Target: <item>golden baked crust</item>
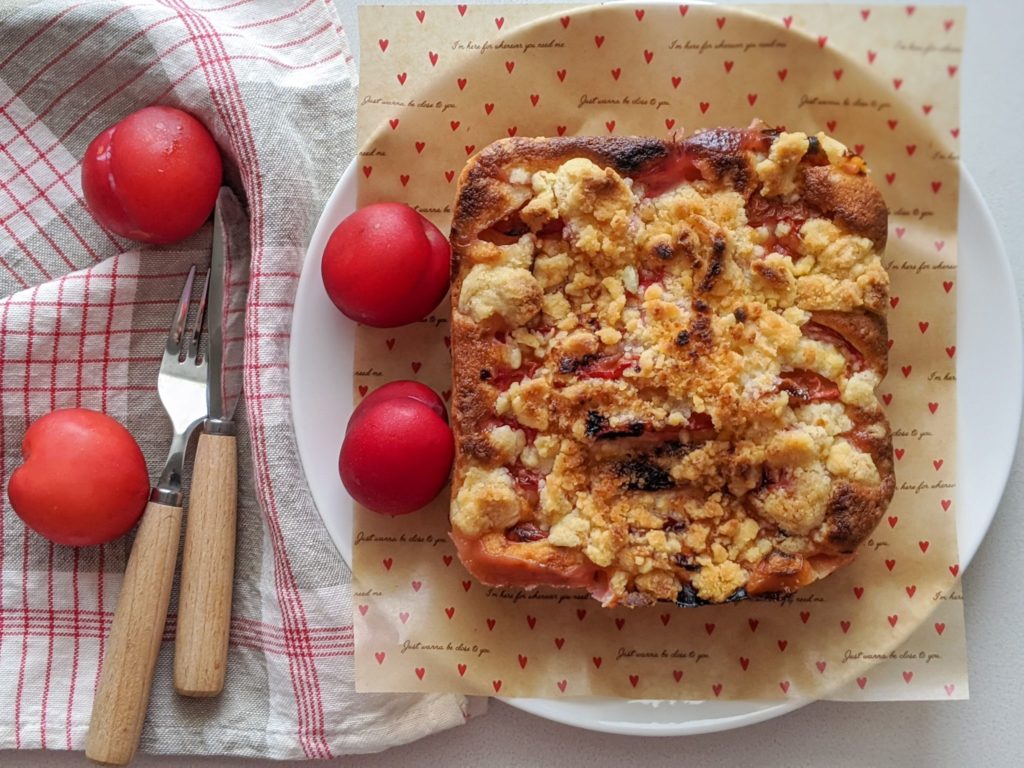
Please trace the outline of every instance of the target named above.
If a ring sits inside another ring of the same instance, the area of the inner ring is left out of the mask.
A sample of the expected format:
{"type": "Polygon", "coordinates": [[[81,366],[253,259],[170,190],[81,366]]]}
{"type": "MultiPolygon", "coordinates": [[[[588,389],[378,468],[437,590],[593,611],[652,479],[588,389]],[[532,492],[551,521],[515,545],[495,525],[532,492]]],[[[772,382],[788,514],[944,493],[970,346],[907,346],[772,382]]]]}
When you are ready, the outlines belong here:
{"type": "Polygon", "coordinates": [[[461,174],[453,222],[453,421],[457,452],[452,494],[452,537],[468,570],[489,585],[584,587],[605,604],[641,605],[668,598],[690,606],[794,591],[847,563],[884,513],[894,491],[891,437],[875,391],[887,369],[887,275],[881,264],[889,213],[861,158],[824,134],[787,133],[756,123],[745,129],[715,129],[676,143],[647,138],[512,139],[495,142],[470,161],[461,174]]]}

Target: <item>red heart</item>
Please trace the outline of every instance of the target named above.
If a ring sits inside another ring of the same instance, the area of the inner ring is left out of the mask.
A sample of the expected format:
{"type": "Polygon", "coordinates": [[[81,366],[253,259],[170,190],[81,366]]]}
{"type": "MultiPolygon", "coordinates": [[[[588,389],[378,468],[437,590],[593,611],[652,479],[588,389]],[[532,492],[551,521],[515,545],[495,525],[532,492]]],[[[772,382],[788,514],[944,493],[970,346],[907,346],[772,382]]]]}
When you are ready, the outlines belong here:
{"type": "Polygon", "coordinates": [[[702,113],[706,113],[710,106],[710,102],[700,102],[699,106],[702,113]]]}
{"type": "Polygon", "coordinates": [[[847,620],[843,620],[839,623],[844,634],[848,632],[851,626],[851,622],[847,620]]]}
{"type": "Polygon", "coordinates": [[[457,78],[457,85],[460,91],[465,89],[468,81],[466,78],[457,78]]]}
{"type": "Polygon", "coordinates": [[[913,678],[914,674],[912,671],[904,671],[902,674],[903,680],[904,678],[905,683],[909,684],[913,678]]]}
{"type": "Polygon", "coordinates": [[[906,5],[906,14],[911,17],[916,10],[916,6],[912,5],[908,5],[907,7],[906,5]]]}
{"type": "Polygon", "coordinates": [[[535,628],[537,620],[535,616],[528,615],[526,618],[528,626],[531,630],[535,628]]]}
{"type": "Polygon", "coordinates": [[[751,618],[752,619],[748,619],[748,624],[752,632],[756,632],[759,622],[759,620],[751,618]]]}
{"type": "Polygon", "coordinates": [[[788,693],[790,686],[790,681],[780,681],[779,685],[781,689],[784,693],[788,693]]]}
{"type": "Polygon", "coordinates": [[[389,557],[383,560],[382,562],[386,570],[390,570],[393,564],[393,559],[389,557]]]}
{"type": "Polygon", "coordinates": [[[518,661],[521,669],[525,669],[527,665],[528,661],[528,657],[527,657],[519,653],[518,657],[518,661]]]}
{"type": "Polygon", "coordinates": [[[417,10],[415,14],[420,23],[423,23],[425,16],[425,11],[423,10],[417,10]]]}
{"type": "Polygon", "coordinates": [[[855,154],[861,156],[864,154],[864,150],[865,144],[855,144],[854,146],[855,154]]]}
{"type": "Polygon", "coordinates": [[[933,242],[936,251],[941,252],[944,247],[945,243],[943,240],[938,240],[933,242]]]}
{"type": "Polygon", "coordinates": [[[945,460],[941,459],[937,459],[932,461],[933,465],[933,466],[936,471],[940,470],[945,460]]]}
{"type": "Polygon", "coordinates": [[[492,683],[493,688],[496,693],[499,692],[502,686],[502,681],[500,680],[493,680],[492,683]]]}
{"type": "Polygon", "coordinates": [[[510,137],[514,137],[517,132],[517,126],[512,126],[506,129],[509,136],[510,137]]]}
{"type": "Polygon", "coordinates": [[[890,572],[894,569],[896,562],[894,559],[886,559],[885,564],[887,568],[890,572]]]}
{"type": "Polygon", "coordinates": [[[382,52],[386,52],[389,44],[389,39],[379,39],[378,43],[380,48],[382,52]]]}
{"type": "Polygon", "coordinates": [[[936,402],[929,402],[928,407],[931,413],[933,414],[938,410],[939,404],[936,402]]]}
{"type": "Polygon", "coordinates": [[[560,125],[556,127],[556,131],[559,136],[563,136],[566,132],[567,128],[568,127],[564,125],[560,125]]]}
{"type": "Polygon", "coordinates": [[[389,120],[389,124],[392,130],[398,129],[397,128],[400,122],[400,120],[396,118],[393,118],[389,120]]]}
{"type": "Polygon", "coordinates": [[[929,322],[925,321],[919,321],[918,325],[921,333],[924,334],[928,330],[929,326],[929,322]]]}
{"type": "Polygon", "coordinates": [[[423,680],[425,673],[425,668],[421,667],[416,667],[415,672],[416,676],[421,680],[423,680]]]}
{"type": "Polygon", "coordinates": [[[780,652],[784,652],[786,648],[788,645],[788,641],[786,640],[779,640],[777,642],[780,652]]]}
{"type": "Polygon", "coordinates": [[[596,656],[591,658],[596,668],[600,669],[602,662],[602,657],[596,656]]]}
{"type": "Polygon", "coordinates": [[[561,69],[556,72],[556,73],[560,81],[564,82],[564,80],[566,76],[566,69],[561,69]]]}
{"type": "Polygon", "coordinates": [[[557,682],[556,684],[560,691],[560,692],[564,693],[566,689],[567,685],[567,680],[563,679],[563,680],[557,682]]]}
{"type": "Polygon", "coordinates": [[[887,121],[888,127],[889,125],[890,130],[895,130],[896,126],[897,127],[899,120],[890,119],[887,121]]]}
{"type": "Polygon", "coordinates": [[[450,127],[453,132],[457,130],[460,126],[461,125],[460,121],[455,120],[451,120],[453,121],[450,121],[450,127]]]}
{"type": "Polygon", "coordinates": [[[810,617],[810,611],[801,611],[800,616],[802,623],[806,624],[810,617]]]}
{"type": "Polygon", "coordinates": [[[904,237],[906,230],[904,227],[896,227],[895,230],[896,234],[899,239],[901,239],[904,237]]]}
{"type": "Polygon", "coordinates": [[[730,60],[723,61],[723,63],[726,73],[730,73],[734,65],[734,61],[730,60]]]}
{"type": "Polygon", "coordinates": [[[901,448],[899,448],[894,450],[895,455],[897,460],[901,460],[905,453],[905,449],[901,448]]]}
{"type": "Polygon", "coordinates": [[[908,597],[912,598],[916,592],[916,585],[909,585],[905,587],[906,594],[907,592],[908,597]]]}
{"type": "Polygon", "coordinates": [[[362,169],[365,178],[369,178],[372,172],[373,167],[368,165],[363,165],[362,169]]]}
{"type": "Polygon", "coordinates": [[[898,614],[894,614],[886,617],[891,627],[895,627],[898,621],[898,614]]]}
{"type": "Polygon", "coordinates": [[[565,642],[565,638],[561,637],[557,637],[553,639],[557,649],[561,650],[565,642]]]}
{"type": "Polygon", "coordinates": [[[837,120],[830,120],[825,123],[830,133],[834,133],[836,129],[837,124],[837,120]]]}
{"type": "Polygon", "coordinates": [[[606,121],[605,125],[609,133],[613,132],[615,128],[616,122],[613,120],[609,121],[606,121]]]}
{"type": "Polygon", "coordinates": [[[460,15],[460,16],[464,16],[466,12],[468,6],[464,4],[463,4],[456,5],[460,15]]]}
{"type": "Polygon", "coordinates": [[[359,385],[358,388],[359,393],[361,397],[363,397],[367,394],[368,390],[368,386],[366,385],[359,385]]]}
{"type": "Polygon", "coordinates": [[[750,659],[746,657],[739,657],[739,661],[741,668],[745,671],[749,668],[750,659]]]}
{"type": "Polygon", "coordinates": [[[867,53],[867,57],[869,64],[874,63],[877,56],[877,52],[868,49],[867,53]]]}
{"type": "Polygon", "coordinates": [[[420,590],[422,586],[422,582],[418,580],[412,580],[411,585],[414,591],[418,592],[420,590]]]}
{"type": "Polygon", "coordinates": [[[893,80],[893,84],[895,89],[898,90],[900,89],[903,82],[902,78],[894,78],[893,80]]]}
{"type": "Polygon", "coordinates": [[[403,611],[399,613],[399,616],[400,620],[403,624],[407,623],[408,620],[410,615],[408,612],[403,611]]]}
{"type": "Polygon", "coordinates": [[[577,614],[578,620],[583,621],[585,617],[587,614],[587,610],[585,609],[577,609],[577,614]]]}
{"type": "Polygon", "coordinates": [[[893,397],[891,393],[882,393],[882,399],[886,406],[890,405],[892,401],[892,397],[893,397]]]}
{"type": "Polygon", "coordinates": [[[536,106],[540,99],[540,95],[538,94],[531,94],[530,96],[530,100],[533,106],[536,106]]]}
{"type": "Polygon", "coordinates": [[[670,118],[666,118],[665,121],[666,128],[667,130],[671,130],[675,124],[675,119],[670,118]]]}
{"type": "Polygon", "coordinates": [[[505,62],[505,66],[508,73],[511,74],[515,67],[515,63],[512,59],[505,62]]]}
{"type": "Polygon", "coordinates": [[[634,13],[638,21],[642,21],[646,12],[642,9],[636,9],[634,13]]]}
{"type": "Polygon", "coordinates": [[[457,669],[460,676],[464,676],[467,669],[467,665],[463,663],[457,664],[457,669]]]}
{"type": "Polygon", "coordinates": [[[494,20],[497,28],[500,30],[503,26],[504,22],[504,17],[496,17],[494,20]]]}
{"type": "Polygon", "coordinates": [[[956,139],[959,137],[960,129],[958,128],[954,128],[949,130],[954,139],[956,139]]]}
{"type": "Polygon", "coordinates": [[[905,366],[901,366],[901,371],[904,377],[909,377],[912,371],[912,365],[907,365],[905,366]]]}
{"type": "Polygon", "coordinates": [[[943,281],[943,288],[946,293],[949,293],[952,289],[954,285],[954,281],[943,281]]]}
{"type": "Polygon", "coordinates": [[[596,47],[600,48],[605,40],[605,37],[602,35],[595,35],[594,40],[596,47]]]}
{"type": "Polygon", "coordinates": [[[922,105],[922,111],[923,111],[925,115],[927,115],[931,113],[933,107],[929,104],[924,104],[926,105],[922,105]]]}
{"type": "Polygon", "coordinates": [[[487,115],[491,114],[494,108],[494,104],[492,103],[485,103],[484,106],[484,110],[487,115]]]}
{"type": "Polygon", "coordinates": [[[833,70],[833,75],[835,80],[838,81],[842,78],[844,71],[842,68],[833,70]]]}
{"type": "Polygon", "coordinates": [[[685,17],[688,11],[689,7],[688,5],[679,5],[679,11],[681,16],[685,17]]]}
{"type": "Polygon", "coordinates": [[[864,21],[867,21],[870,15],[870,9],[864,9],[860,11],[861,16],[864,21]]]}
{"type": "Polygon", "coordinates": [[[888,184],[893,184],[895,180],[896,175],[893,171],[885,174],[885,178],[888,184]]]}
{"type": "Polygon", "coordinates": [[[827,665],[827,662],[820,660],[815,663],[815,665],[819,672],[823,674],[827,665]]]}
{"type": "Polygon", "coordinates": [[[921,549],[922,553],[926,553],[929,546],[930,542],[926,540],[921,540],[923,541],[919,541],[919,548],[921,549]]]}
{"type": "Polygon", "coordinates": [[[400,181],[403,187],[407,186],[408,183],[411,177],[407,174],[403,174],[401,175],[400,176],[400,181]]]}
{"type": "Polygon", "coordinates": [[[948,19],[943,22],[943,26],[946,32],[950,31],[954,24],[954,19],[948,19]]]}
{"type": "Polygon", "coordinates": [[[676,682],[679,683],[681,680],[684,674],[682,670],[674,670],[672,674],[676,682]]]}
{"type": "Polygon", "coordinates": [[[618,80],[621,74],[621,68],[615,68],[609,71],[614,80],[618,80]]]}
{"type": "Polygon", "coordinates": [[[496,624],[496,620],[492,618],[487,618],[486,621],[489,631],[493,631],[494,627],[496,624]]]}
{"type": "Polygon", "coordinates": [[[786,78],[788,74],[788,68],[784,68],[777,71],[777,76],[782,83],[786,78]]]}
{"type": "Polygon", "coordinates": [[[681,82],[681,77],[679,76],[672,76],[671,79],[671,83],[672,81],[673,88],[678,88],[681,82]]]}
{"type": "Polygon", "coordinates": [[[895,528],[898,522],[899,518],[898,516],[888,516],[888,522],[891,528],[895,528]]]}
{"type": "Polygon", "coordinates": [[[445,608],[444,612],[450,620],[454,617],[455,609],[454,605],[449,607],[445,608]]]}
{"type": "Polygon", "coordinates": [[[748,104],[753,107],[756,102],[759,94],[753,93],[748,93],[747,96],[748,104]]]}
{"type": "Polygon", "coordinates": [[[712,689],[716,697],[718,697],[723,689],[723,685],[721,683],[717,683],[712,685],[712,689]]]}
{"type": "Polygon", "coordinates": [[[414,373],[418,372],[421,369],[422,363],[417,361],[415,361],[411,363],[411,367],[414,373]]]}
{"type": "Polygon", "coordinates": [[[943,686],[948,696],[952,696],[955,689],[955,684],[947,684],[943,686]]]}
{"type": "Polygon", "coordinates": [[[671,618],[671,614],[667,613],[663,613],[660,617],[663,626],[667,626],[669,623],[671,618]]]}
{"type": "Polygon", "coordinates": [[[471,145],[465,145],[464,148],[467,155],[467,156],[472,154],[475,149],[475,145],[469,144],[471,145]]]}
{"type": "Polygon", "coordinates": [[[714,632],[716,625],[713,623],[706,623],[705,626],[706,633],[710,636],[714,632]]]}
{"type": "Polygon", "coordinates": [[[948,511],[951,505],[951,499],[943,499],[939,502],[944,511],[948,511]]]}
{"type": "Polygon", "coordinates": [[[451,183],[453,179],[455,174],[455,170],[448,170],[443,173],[448,183],[451,183]]]}
{"type": "Polygon", "coordinates": [[[910,144],[905,147],[908,156],[912,156],[916,150],[916,144],[910,144]]]}
{"type": "Polygon", "coordinates": [[[864,586],[856,586],[852,588],[857,600],[861,599],[864,593],[864,586]]]}
{"type": "Polygon", "coordinates": [[[432,51],[428,51],[428,57],[432,66],[436,66],[438,59],[438,54],[432,51]]]}
{"type": "Polygon", "coordinates": [[[932,181],[931,184],[932,191],[937,194],[940,190],[942,186],[942,181],[932,181]]]}
{"type": "Polygon", "coordinates": [[[615,621],[616,626],[618,630],[622,630],[623,627],[625,623],[625,619],[623,618],[616,618],[615,621]]]}
{"type": "Polygon", "coordinates": [[[453,556],[449,555],[444,555],[443,554],[442,559],[446,567],[450,566],[453,561],[453,556]]]}
{"type": "Polygon", "coordinates": [[[463,587],[464,591],[468,592],[471,588],[472,584],[472,581],[468,580],[464,580],[461,582],[463,587]]]}
{"type": "Polygon", "coordinates": [[[859,687],[863,690],[867,683],[867,677],[858,677],[856,681],[859,687]]]}
{"type": "Polygon", "coordinates": [[[959,572],[959,564],[954,564],[949,566],[949,570],[951,574],[955,577],[957,577],[959,572]]]}
{"type": "Polygon", "coordinates": [[[646,49],[644,51],[644,56],[646,63],[650,64],[654,56],[654,52],[646,49]]]}
{"type": "Polygon", "coordinates": [[[717,28],[722,29],[726,23],[727,20],[726,17],[717,17],[716,20],[717,28]]]}
{"type": "Polygon", "coordinates": [[[572,18],[568,16],[564,16],[560,18],[561,25],[562,23],[563,28],[567,28],[569,26],[571,19],[572,18]]]}
{"type": "Polygon", "coordinates": [[[404,85],[407,79],[407,72],[403,72],[396,75],[398,80],[401,85],[404,85]]]}
{"type": "Polygon", "coordinates": [[[415,142],[415,146],[417,153],[422,153],[422,152],[425,147],[425,142],[420,141],[416,141],[418,142],[415,142]]]}
{"type": "Polygon", "coordinates": [[[827,44],[828,38],[827,36],[820,36],[817,38],[819,47],[822,48],[827,44]]]}
{"type": "Polygon", "coordinates": [[[631,674],[629,677],[629,681],[632,687],[636,688],[639,681],[639,675],[631,674]]]}
{"type": "Polygon", "coordinates": [[[369,606],[365,604],[360,604],[358,607],[360,614],[364,616],[366,615],[369,608],[369,606]]]}
{"type": "Polygon", "coordinates": [[[378,664],[382,665],[386,657],[386,652],[381,651],[379,652],[375,652],[374,656],[378,664]]]}
{"type": "Polygon", "coordinates": [[[937,622],[934,626],[937,633],[941,636],[946,628],[945,624],[941,622],[937,622]]]}
{"type": "Polygon", "coordinates": [[[958,71],[958,67],[954,65],[947,65],[947,71],[950,78],[954,77],[958,71]]]}

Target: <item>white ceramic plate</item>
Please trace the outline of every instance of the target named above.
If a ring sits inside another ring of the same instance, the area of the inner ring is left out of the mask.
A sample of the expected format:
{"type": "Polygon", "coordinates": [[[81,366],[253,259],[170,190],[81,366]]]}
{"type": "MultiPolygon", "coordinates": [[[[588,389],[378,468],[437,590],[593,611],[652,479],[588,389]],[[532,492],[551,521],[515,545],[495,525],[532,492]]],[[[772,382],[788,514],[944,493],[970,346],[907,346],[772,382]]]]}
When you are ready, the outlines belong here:
{"type": "MultiPolygon", "coordinates": [[[[1010,470],[1020,422],[1024,385],[1020,313],[1008,260],[993,220],[972,178],[962,168],[960,200],[960,259],[958,273],[958,374],[959,446],[957,518],[961,566],[966,569],[992,521],[1010,470]]],[[[352,405],[351,390],[354,325],[340,314],[326,296],[320,276],[320,257],[334,226],[355,209],[357,179],[354,164],[346,170],[327,203],[311,239],[298,289],[292,328],[290,367],[292,404],[298,451],[315,502],[332,538],[347,563],[352,561],[352,504],[337,474],[337,455],[352,405]]],[[[776,717],[810,703],[807,699],[776,702],[738,701],[659,701],[582,698],[566,700],[505,699],[511,705],[553,721],[604,732],[640,735],[688,735],[731,729],[776,717]]]]}

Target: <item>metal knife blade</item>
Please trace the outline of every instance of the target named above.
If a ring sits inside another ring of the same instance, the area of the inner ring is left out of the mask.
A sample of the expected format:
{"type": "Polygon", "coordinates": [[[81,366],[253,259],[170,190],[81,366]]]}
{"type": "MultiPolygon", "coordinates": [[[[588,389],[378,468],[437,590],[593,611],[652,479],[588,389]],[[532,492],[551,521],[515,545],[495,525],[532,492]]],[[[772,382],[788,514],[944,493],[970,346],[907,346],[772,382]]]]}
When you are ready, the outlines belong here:
{"type": "Polygon", "coordinates": [[[228,187],[222,187],[218,196],[214,217],[212,250],[209,278],[208,325],[208,362],[209,366],[208,395],[209,418],[205,430],[209,433],[230,432],[234,411],[242,390],[244,338],[244,304],[248,278],[248,253],[235,255],[229,250],[239,244],[228,241],[226,233],[227,225],[235,223],[242,212],[238,202],[228,187]]]}

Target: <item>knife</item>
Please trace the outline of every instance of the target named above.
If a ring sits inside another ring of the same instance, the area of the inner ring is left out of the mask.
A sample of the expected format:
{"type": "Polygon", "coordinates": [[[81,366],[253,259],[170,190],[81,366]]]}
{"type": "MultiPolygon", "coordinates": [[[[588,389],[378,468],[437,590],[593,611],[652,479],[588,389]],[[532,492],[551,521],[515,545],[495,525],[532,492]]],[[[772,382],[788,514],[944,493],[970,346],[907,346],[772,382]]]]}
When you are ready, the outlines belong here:
{"type": "Polygon", "coordinates": [[[228,330],[242,314],[229,312],[232,296],[225,292],[237,286],[228,270],[237,268],[236,261],[225,258],[224,216],[240,208],[231,191],[223,186],[218,197],[214,218],[208,305],[208,352],[209,377],[207,384],[208,415],[198,440],[194,461],[182,567],[174,665],[174,686],[179,694],[196,697],[217,696],[224,686],[231,613],[237,514],[237,446],[233,414],[241,390],[243,334],[228,330]]]}

